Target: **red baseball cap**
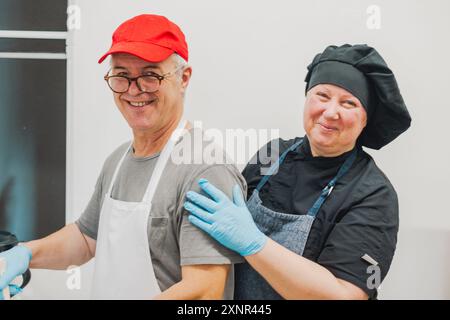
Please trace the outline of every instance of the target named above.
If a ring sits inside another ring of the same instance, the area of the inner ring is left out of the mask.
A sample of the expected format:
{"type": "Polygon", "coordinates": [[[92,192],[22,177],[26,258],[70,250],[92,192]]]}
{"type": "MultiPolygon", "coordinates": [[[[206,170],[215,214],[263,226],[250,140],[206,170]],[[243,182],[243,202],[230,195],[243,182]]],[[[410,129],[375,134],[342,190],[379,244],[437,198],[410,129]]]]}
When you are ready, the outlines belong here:
{"type": "Polygon", "coordinates": [[[98,63],[100,63],[109,55],[115,53],[128,53],[150,62],[160,62],[168,58],[171,54],[176,53],[188,62],[188,47],[183,33],[179,27],[164,16],[148,14],[143,14],[127,20],[118,27],[113,34],[111,48],[99,59],[98,63]]]}

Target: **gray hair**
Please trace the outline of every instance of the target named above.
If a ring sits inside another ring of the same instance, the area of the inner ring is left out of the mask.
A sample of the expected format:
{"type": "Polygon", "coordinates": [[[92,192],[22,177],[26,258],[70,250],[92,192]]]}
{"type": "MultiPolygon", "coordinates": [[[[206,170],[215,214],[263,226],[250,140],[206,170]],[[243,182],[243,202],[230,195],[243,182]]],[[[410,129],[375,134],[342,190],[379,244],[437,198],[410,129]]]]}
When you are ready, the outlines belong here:
{"type": "Polygon", "coordinates": [[[172,60],[175,64],[175,68],[179,70],[176,73],[180,78],[184,69],[188,64],[186,60],[176,53],[173,53],[171,57],[172,60]]]}
{"type": "MultiPolygon", "coordinates": [[[[175,69],[177,69],[177,70],[174,75],[178,76],[177,77],[177,79],[180,83],[182,82],[182,78],[183,72],[188,65],[187,61],[178,54],[177,53],[173,53],[170,57],[171,58],[175,65],[175,69]]],[[[185,93],[184,92],[183,95],[183,99],[185,95],[185,93]]]]}

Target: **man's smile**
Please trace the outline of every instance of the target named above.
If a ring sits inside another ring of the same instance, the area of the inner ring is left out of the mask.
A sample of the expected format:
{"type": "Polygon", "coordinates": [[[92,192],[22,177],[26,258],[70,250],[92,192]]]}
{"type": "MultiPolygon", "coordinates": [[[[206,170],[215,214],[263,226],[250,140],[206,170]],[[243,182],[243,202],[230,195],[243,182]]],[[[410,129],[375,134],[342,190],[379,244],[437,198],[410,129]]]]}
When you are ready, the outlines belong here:
{"type": "Polygon", "coordinates": [[[144,107],[151,104],[157,100],[155,97],[155,99],[143,101],[133,101],[125,99],[122,100],[124,101],[132,107],[135,108],[139,108],[144,107]]]}

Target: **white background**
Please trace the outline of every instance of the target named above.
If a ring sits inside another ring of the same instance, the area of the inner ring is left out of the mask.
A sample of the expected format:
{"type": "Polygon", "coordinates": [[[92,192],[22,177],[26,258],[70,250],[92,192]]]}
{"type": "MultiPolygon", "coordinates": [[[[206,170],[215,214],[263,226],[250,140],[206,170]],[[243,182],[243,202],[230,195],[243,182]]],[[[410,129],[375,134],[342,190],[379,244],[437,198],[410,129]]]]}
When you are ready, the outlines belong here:
{"type": "MultiPolygon", "coordinates": [[[[114,104],[111,93],[102,79],[108,68],[107,62],[99,66],[96,61],[110,46],[112,32],[123,21],[141,13],[162,14],[178,24],[187,36],[193,75],[185,105],[186,115],[189,120],[202,120],[204,128],[279,129],[283,139],[303,135],[302,116],[306,68],[316,53],[321,52],[329,44],[366,43],[377,48],[395,74],[413,119],[411,129],[381,151],[369,151],[397,190],[400,203],[400,229],[397,251],[390,271],[380,291],[380,299],[450,299],[450,213],[447,205],[450,155],[448,144],[449,117],[450,61],[449,57],[450,4],[447,0],[417,1],[363,1],[359,0],[325,1],[239,1],[161,0],[155,1],[80,0],[71,2],[81,8],[81,28],[70,32],[68,44],[68,81],[67,222],[74,221],[83,211],[93,191],[94,185],[104,160],[120,143],[130,139],[130,131],[114,104]],[[370,15],[365,12],[370,5],[378,5],[381,10],[381,30],[369,30],[365,24],[370,15]]],[[[72,299],[88,297],[92,267],[92,263],[82,269],[82,290],[67,290],[66,283],[69,275],[62,271],[33,271],[32,283],[23,294],[23,298],[72,299]]]]}

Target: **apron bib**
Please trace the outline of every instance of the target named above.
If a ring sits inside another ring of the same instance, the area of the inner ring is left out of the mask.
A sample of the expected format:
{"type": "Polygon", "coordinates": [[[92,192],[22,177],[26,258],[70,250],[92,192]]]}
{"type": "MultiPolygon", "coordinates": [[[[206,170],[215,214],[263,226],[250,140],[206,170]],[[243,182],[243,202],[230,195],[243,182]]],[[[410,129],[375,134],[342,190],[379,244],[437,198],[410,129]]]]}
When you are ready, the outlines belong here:
{"type": "MultiPolygon", "coordinates": [[[[356,157],[356,149],[351,153],[339,170],[337,175],[332,179],[322,191],[319,197],[308,211],[306,215],[291,214],[274,211],[262,205],[262,200],[260,199],[259,192],[269,179],[272,174],[277,170],[282,163],[289,152],[294,150],[302,144],[303,138],[285,151],[260,182],[257,186],[247,203],[247,206],[256,224],[261,231],[270,238],[283,246],[299,255],[302,255],[313,223],[322,205],[333,189],[336,183],[351,167],[356,157]]],[[[283,299],[270,285],[264,278],[247,263],[244,263],[235,265],[235,300],[276,300],[283,299]]]]}
{"type": "Polygon", "coordinates": [[[152,202],[158,183],[175,144],[182,134],[186,121],[180,121],[178,127],[173,133],[161,152],[158,159],[145,193],[141,202],[129,202],[112,199],[112,189],[119,170],[132,144],[127,149],[117,165],[108,190],[104,197],[104,201],[100,213],[98,235],[96,244],[95,267],[92,291],[92,299],[151,299],[161,292],[154,272],[149,245],[147,228],[149,223],[152,202]]]}

